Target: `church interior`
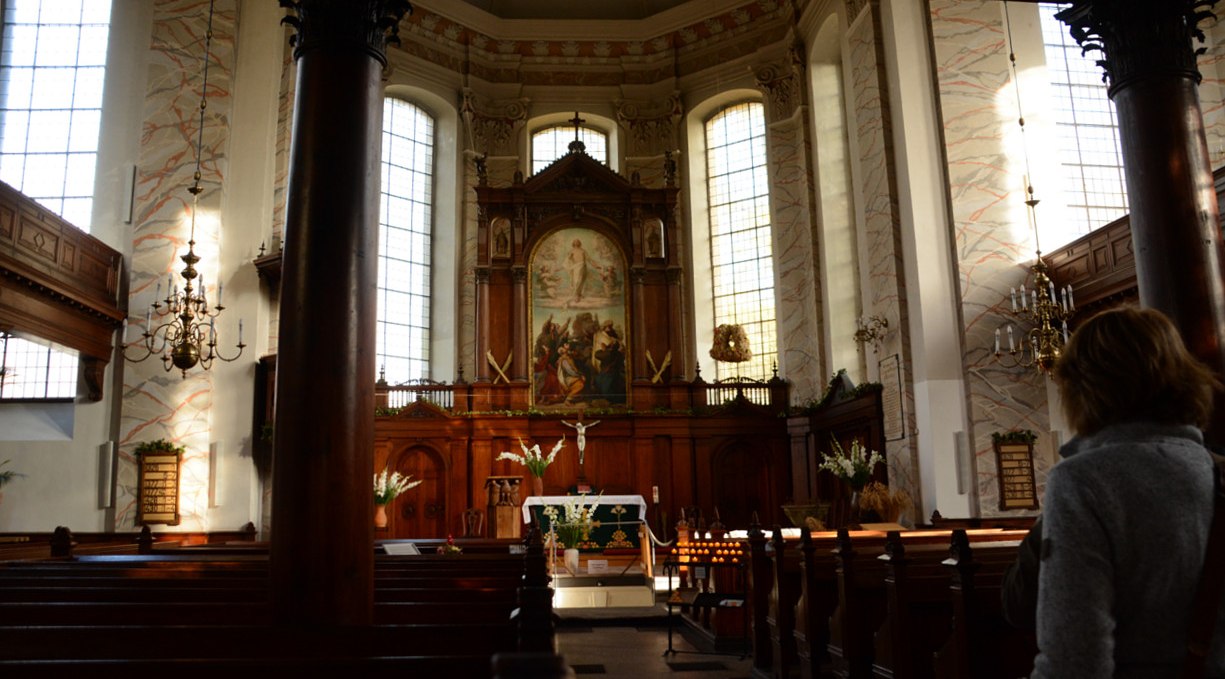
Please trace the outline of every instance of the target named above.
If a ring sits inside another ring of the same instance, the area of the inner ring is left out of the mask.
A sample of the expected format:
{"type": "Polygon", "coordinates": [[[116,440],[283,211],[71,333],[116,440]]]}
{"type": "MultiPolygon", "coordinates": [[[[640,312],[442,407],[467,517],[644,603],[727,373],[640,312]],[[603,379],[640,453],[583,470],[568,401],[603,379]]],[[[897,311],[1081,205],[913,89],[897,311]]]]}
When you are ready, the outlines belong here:
{"type": "MultiPolygon", "coordinates": [[[[638,506],[637,528],[588,534],[591,557],[663,562],[668,540],[808,529],[1026,528],[1039,513],[1047,475],[1070,431],[1048,371],[1069,331],[1092,312],[1127,303],[1167,309],[1197,355],[1221,371],[1222,285],[1217,213],[1225,139],[1225,31],[1203,16],[1178,46],[1192,57],[1168,92],[1103,68],[1055,14],[1096,4],[989,0],[651,0],[627,2],[368,0],[365,14],[325,0],[6,0],[0,72],[0,339],[0,539],[46,541],[63,526],[83,545],[151,528],[156,540],[255,542],[270,551],[272,621],[298,615],[322,624],[369,624],[373,564],[371,543],[468,544],[473,554],[528,537],[531,500],[589,493],[617,513],[638,506]],[[826,458],[859,447],[881,459],[850,479],[826,458]],[[382,503],[369,480],[386,469],[414,482],[382,503]]],[[[684,613],[713,639],[751,640],[756,673],[806,651],[757,634],[779,622],[691,612],[684,613]]]]}

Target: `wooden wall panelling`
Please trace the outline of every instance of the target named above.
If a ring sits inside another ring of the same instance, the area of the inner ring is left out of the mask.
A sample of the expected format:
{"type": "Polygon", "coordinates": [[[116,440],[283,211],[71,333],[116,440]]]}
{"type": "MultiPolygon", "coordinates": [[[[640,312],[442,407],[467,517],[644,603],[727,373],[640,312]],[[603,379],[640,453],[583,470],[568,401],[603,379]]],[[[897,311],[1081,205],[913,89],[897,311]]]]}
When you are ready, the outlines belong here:
{"type": "Polygon", "coordinates": [[[76,350],[82,355],[82,371],[87,387],[87,399],[101,400],[101,376],[112,355],[114,331],[122,324],[125,314],[121,299],[122,256],[116,251],[52,213],[6,184],[0,183],[0,330],[37,336],[76,350]]]}

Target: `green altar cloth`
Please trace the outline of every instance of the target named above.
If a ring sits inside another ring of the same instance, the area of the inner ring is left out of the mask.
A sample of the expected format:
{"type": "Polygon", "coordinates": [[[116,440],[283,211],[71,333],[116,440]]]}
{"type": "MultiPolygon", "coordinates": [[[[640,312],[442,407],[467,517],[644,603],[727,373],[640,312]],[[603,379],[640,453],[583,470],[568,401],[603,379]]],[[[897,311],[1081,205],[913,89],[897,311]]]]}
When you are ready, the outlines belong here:
{"type": "MultiPolygon", "coordinates": [[[[592,528],[579,547],[584,551],[601,551],[611,549],[638,549],[640,545],[638,534],[638,525],[645,523],[646,503],[642,496],[636,495],[605,496],[599,496],[595,509],[592,528]]],[[[542,513],[546,506],[556,507],[560,516],[564,516],[563,504],[577,502],[580,496],[528,497],[523,506],[523,515],[525,524],[535,518],[546,534],[551,528],[550,519],[542,513]]],[[[595,498],[585,497],[581,500],[586,506],[595,498]]]]}

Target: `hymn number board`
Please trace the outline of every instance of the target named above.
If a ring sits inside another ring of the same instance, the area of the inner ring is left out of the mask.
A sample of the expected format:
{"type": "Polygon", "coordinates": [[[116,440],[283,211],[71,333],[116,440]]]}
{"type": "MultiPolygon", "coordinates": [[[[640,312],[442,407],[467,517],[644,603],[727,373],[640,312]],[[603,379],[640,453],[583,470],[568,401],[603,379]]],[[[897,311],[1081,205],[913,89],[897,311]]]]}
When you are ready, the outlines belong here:
{"type": "Polygon", "coordinates": [[[180,455],[174,452],[143,453],[140,457],[138,510],[137,525],[159,524],[176,525],[180,524],[179,498],[180,455]]]}
{"type": "Polygon", "coordinates": [[[1034,470],[1032,443],[998,442],[995,445],[999,483],[999,510],[1034,509],[1038,508],[1034,470]]]}

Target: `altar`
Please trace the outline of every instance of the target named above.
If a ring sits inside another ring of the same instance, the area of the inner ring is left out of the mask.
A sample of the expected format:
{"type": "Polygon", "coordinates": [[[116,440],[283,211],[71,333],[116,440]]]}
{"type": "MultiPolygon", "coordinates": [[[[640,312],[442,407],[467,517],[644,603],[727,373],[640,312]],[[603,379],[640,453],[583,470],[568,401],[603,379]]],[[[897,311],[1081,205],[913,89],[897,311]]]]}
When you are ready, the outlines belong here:
{"type": "MultiPolygon", "coordinates": [[[[642,495],[599,495],[585,551],[595,551],[625,549],[636,549],[640,548],[639,525],[646,525],[647,505],[642,495]]],[[[530,523],[534,516],[545,533],[550,529],[550,521],[541,511],[547,506],[555,506],[561,513],[564,503],[577,501],[581,497],[585,505],[597,498],[571,495],[567,496],[535,496],[527,498],[522,507],[524,523],[530,523]]]]}

